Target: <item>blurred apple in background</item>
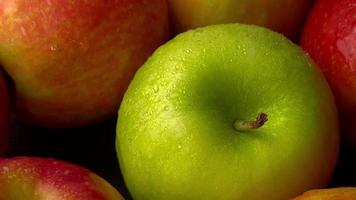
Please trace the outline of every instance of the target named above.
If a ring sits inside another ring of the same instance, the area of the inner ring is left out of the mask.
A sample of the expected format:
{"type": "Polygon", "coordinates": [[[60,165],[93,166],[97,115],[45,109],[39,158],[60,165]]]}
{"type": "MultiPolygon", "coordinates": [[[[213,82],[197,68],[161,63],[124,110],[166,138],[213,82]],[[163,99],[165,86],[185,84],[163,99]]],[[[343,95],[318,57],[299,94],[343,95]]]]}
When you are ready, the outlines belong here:
{"type": "Polygon", "coordinates": [[[356,198],[356,188],[354,187],[338,187],[338,188],[318,189],[308,191],[297,197],[292,200],[355,200],[356,198]]]}
{"type": "Polygon", "coordinates": [[[6,151],[8,144],[8,140],[9,122],[9,106],[7,90],[5,82],[3,78],[3,74],[1,70],[0,71],[0,155],[3,155],[6,151]]]}
{"type": "Polygon", "coordinates": [[[269,200],[291,198],[309,189],[325,187],[331,179],[338,154],[339,134],[336,108],[331,91],[323,75],[303,50],[281,35],[264,28],[251,25],[231,24],[212,26],[189,31],[178,36],[158,49],[136,74],[125,95],[119,111],[116,146],[121,170],[128,188],[134,199],[218,199],[269,200]]]}
{"type": "Polygon", "coordinates": [[[14,82],[16,90],[16,108],[18,116],[21,120],[40,126],[53,127],[71,127],[82,126],[102,120],[116,113],[122,96],[128,84],[136,70],[157,47],[164,42],[168,36],[168,9],[166,0],[89,0],[45,0],[1,0],[0,5],[0,62],[14,82]]]}
{"type": "Polygon", "coordinates": [[[23,157],[13,157],[15,158],[4,159],[0,159],[0,200],[17,200],[21,199],[28,200],[80,200],[118,200],[123,199],[119,192],[107,182],[95,174],[84,168],[61,161],[47,158],[23,157]]]}
{"type": "Polygon", "coordinates": [[[356,117],[356,16],[356,0],[322,0],[317,1],[309,16],[302,35],[301,41],[301,45],[310,55],[315,61],[324,73],[333,91],[337,101],[343,129],[348,133],[345,137],[349,144],[353,139],[356,147],[356,127],[349,127],[354,126],[356,117]]]}
{"type": "Polygon", "coordinates": [[[284,34],[290,38],[296,39],[299,34],[300,30],[310,6],[315,1],[311,0],[227,0],[223,1],[219,0],[169,0],[170,15],[174,32],[179,33],[189,29],[214,24],[229,23],[236,22],[254,24],[267,27],[284,34]]]}

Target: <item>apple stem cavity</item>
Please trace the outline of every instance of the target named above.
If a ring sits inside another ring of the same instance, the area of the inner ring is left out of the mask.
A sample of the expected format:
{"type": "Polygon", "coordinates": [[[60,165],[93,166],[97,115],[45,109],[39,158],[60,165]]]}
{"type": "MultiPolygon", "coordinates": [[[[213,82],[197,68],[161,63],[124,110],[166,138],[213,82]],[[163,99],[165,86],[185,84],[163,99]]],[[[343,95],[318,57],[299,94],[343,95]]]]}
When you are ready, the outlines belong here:
{"type": "Polygon", "coordinates": [[[266,113],[259,113],[255,120],[236,120],[233,125],[235,129],[235,130],[240,131],[249,131],[257,129],[263,126],[268,119],[266,113]]]}

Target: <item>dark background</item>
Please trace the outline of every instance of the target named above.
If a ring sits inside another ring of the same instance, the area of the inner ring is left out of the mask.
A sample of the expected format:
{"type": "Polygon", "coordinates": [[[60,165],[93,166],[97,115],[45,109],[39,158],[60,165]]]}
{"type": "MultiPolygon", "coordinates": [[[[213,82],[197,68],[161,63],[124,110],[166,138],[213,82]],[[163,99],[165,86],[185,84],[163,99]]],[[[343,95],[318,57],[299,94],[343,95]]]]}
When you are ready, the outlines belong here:
{"type": "Polygon", "coordinates": [[[38,128],[25,124],[18,123],[13,120],[12,133],[10,137],[10,150],[7,157],[20,156],[27,156],[48,157],[67,161],[87,168],[105,179],[118,189],[123,196],[127,199],[131,199],[123,181],[115,151],[116,116],[101,123],[83,128],[67,129],[60,129],[38,128]]]}

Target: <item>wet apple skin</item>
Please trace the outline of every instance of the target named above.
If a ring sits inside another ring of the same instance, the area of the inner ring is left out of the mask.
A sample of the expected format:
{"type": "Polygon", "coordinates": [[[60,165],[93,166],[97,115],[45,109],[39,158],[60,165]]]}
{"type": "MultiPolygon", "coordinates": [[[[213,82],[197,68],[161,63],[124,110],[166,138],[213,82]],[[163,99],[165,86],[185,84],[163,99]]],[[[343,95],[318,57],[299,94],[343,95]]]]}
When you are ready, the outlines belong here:
{"type": "Polygon", "coordinates": [[[339,141],[337,115],[333,97],[325,79],[310,58],[298,47],[280,35],[265,29],[246,25],[230,24],[198,29],[178,36],[157,50],[154,54],[136,74],[125,95],[119,111],[116,146],[121,169],[126,183],[133,197],[139,199],[285,199],[293,197],[308,189],[325,186],[330,180],[337,158],[339,141]],[[268,121],[260,129],[250,132],[239,132],[234,129],[233,124],[236,119],[254,119],[260,111],[268,114],[268,121]]]}

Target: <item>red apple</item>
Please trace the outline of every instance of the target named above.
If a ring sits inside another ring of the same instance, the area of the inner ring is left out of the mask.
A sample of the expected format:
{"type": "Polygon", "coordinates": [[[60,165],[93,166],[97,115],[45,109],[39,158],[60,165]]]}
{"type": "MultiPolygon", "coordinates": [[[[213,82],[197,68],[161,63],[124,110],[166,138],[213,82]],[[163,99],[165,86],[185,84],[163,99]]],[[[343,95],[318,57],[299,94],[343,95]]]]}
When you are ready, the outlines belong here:
{"type": "Polygon", "coordinates": [[[123,94],[128,84],[136,70],[159,45],[166,41],[168,34],[168,10],[166,0],[46,0],[0,0],[0,62],[13,80],[16,88],[16,108],[19,118],[27,122],[41,126],[54,127],[71,127],[87,125],[104,119],[115,114],[123,94]]]}
{"type": "Polygon", "coordinates": [[[17,157],[9,159],[0,159],[0,200],[14,200],[18,199],[33,200],[118,200],[123,199],[119,192],[103,179],[84,168],[57,160],[44,158],[22,157],[17,157]]]}
{"type": "Polygon", "coordinates": [[[355,127],[350,127],[356,118],[356,0],[322,0],[317,1],[309,16],[302,35],[301,41],[301,45],[311,56],[323,71],[331,87],[336,98],[341,118],[341,125],[347,133],[345,137],[348,143],[356,143],[356,131],[355,127]]]}
{"type": "Polygon", "coordinates": [[[306,50],[319,66],[324,73],[334,91],[340,108],[344,112],[356,112],[356,19],[355,15],[356,11],[356,0],[321,0],[316,3],[309,16],[302,35],[301,46],[306,50]]]}
{"type": "Polygon", "coordinates": [[[298,36],[303,23],[313,0],[223,0],[169,0],[169,5],[173,30],[177,33],[185,31],[193,28],[215,24],[240,22],[243,23],[254,24],[267,27],[284,34],[290,38],[294,39],[298,36]]]}
{"type": "Polygon", "coordinates": [[[5,152],[7,148],[7,140],[9,125],[9,113],[8,96],[7,91],[1,70],[0,71],[0,155],[3,155],[5,152]]]}

